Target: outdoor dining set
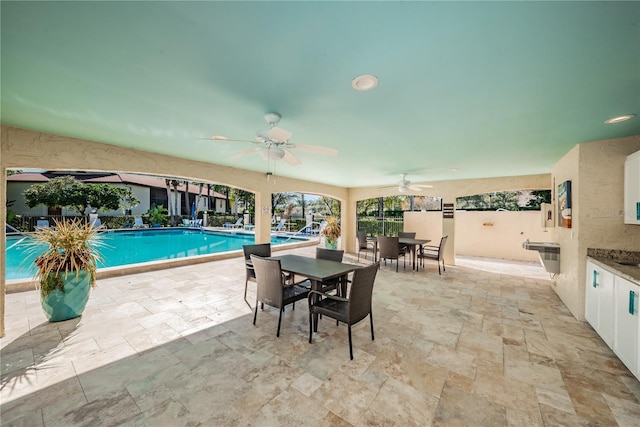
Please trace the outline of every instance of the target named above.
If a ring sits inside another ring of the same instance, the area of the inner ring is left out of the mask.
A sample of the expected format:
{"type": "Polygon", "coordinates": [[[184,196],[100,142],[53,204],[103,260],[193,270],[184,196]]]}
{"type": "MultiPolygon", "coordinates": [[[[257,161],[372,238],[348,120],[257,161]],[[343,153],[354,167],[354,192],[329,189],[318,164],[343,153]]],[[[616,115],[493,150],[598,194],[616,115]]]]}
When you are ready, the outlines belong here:
{"type": "Polygon", "coordinates": [[[315,258],[290,254],[272,256],[270,243],[247,245],[243,246],[246,272],[244,300],[253,310],[253,325],[257,322],[258,308],[263,309],[265,304],[278,309],[279,313],[276,337],[280,335],[282,316],[286,306],[291,305],[295,310],[295,302],[307,299],[309,315],[309,344],[313,339],[313,333],[318,331],[319,316],[325,316],[336,320],[337,325],[341,322],[347,325],[349,344],[350,358],[353,359],[352,339],[351,327],[368,316],[370,321],[371,337],[374,341],[374,333],[372,313],[372,293],[377,272],[380,267],[380,261],[395,260],[397,273],[399,259],[410,255],[413,269],[418,270],[418,260],[431,259],[438,261],[439,273],[443,249],[447,236],[443,237],[438,247],[425,245],[431,240],[415,238],[415,233],[402,233],[396,237],[379,236],[375,239],[369,238],[362,232],[358,232],[358,263],[360,259],[360,252],[371,252],[373,263],[363,266],[343,262],[344,250],[317,248],[315,258]],[[257,286],[255,305],[253,308],[247,298],[248,282],[256,282],[257,286]]]}

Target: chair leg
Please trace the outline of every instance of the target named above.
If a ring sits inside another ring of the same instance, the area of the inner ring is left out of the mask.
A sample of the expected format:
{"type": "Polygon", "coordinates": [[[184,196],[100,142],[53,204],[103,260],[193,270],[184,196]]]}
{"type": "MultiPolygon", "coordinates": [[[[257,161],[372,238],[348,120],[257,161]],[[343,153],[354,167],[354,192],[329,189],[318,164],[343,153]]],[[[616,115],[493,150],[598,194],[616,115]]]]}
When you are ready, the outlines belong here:
{"type": "Polygon", "coordinates": [[[309,343],[312,343],[313,323],[312,320],[312,310],[310,310],[309,313],[309,343]]]}
{"type": "Polygon", "coordinates": [[[440,276],[441,274],[441,272],[440,263],[441,262],[437,261],[439,273],[440,276]]]}
{"type": "Polygon", "coordinates": [[[443,258],[442,263],[443,272],[444,271],[446,271],[444,260],[443,258]]]}
{"type": "Polygon", "coordinates": [[[244,296],[244,300],[247,305],[251,308],[250,304],[247,299],[248,279],[247,281],[246,279],[245,283],[244,296]]]}
{"type": "Polygon", "coordinates": [[[277,337],[279,337],[281,324],[281,321],[283,309],[282,307],[279,311],[279,316],[277,332],[277,337]]]}
{"type": "Polygon", "coordinates": [[[370,323],[371,331],[372,341],[375,340],[374,335],[374,329],[372,317],[372,313],[370,311],[369,315],[370,319],[370,323]]]}
{"type": "Polygon", "coordinates": [[[350,359],[353,360],[352,341],[351,324],[348,324],[348,335],[349,343],[350,359]]]}
{"type": "Polygon", "coordinates": [[[257,324],[256,323],[257,314],[258,308],[258,302],[256,299],[256,304],[254,312],[253,325],[257,324]]]}
{"type": "Polygon", "coordinates": [[[400,271],[399,270],[399,259],[400,258],[396,259],[396,272],[400,271]]]}

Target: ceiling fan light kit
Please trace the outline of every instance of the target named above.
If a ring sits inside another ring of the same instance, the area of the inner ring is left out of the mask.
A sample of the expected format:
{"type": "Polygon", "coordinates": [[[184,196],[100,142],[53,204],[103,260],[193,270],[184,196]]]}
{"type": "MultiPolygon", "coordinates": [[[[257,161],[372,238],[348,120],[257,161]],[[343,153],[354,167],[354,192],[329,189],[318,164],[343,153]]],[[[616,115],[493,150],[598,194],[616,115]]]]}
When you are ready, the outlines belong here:
{"type": "Polygon", "coordinates": [[[291,150],[298,150],[318,154],[333,155],[337,155],[337,150],[329,147],[304,144],[296,144],[289,142],[294,133],[277,126],[281,118],[280,114],[272,112],[264,114],[264,118],[269,126],[269,130],[265,130],[257,132],[255,140],[249,140],[231,139],[225,136],[219,135],[215,135],[209,138],[198,138],[201,139],[210,139],[215,141],[232,142],[242,142],[254,144],[255,146],[235,154],[229,158],[236,159],[258,151],[261,157],[268,161],[277,161],[281,160],[292,166],[301,165],[301,161],[293,154],[291,150]]]}

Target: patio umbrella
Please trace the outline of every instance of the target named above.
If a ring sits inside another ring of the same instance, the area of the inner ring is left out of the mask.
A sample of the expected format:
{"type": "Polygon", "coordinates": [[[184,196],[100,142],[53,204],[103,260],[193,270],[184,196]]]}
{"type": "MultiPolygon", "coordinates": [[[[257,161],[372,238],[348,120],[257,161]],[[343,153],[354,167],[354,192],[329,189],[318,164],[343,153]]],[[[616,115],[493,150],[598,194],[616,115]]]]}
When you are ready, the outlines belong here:
{"type": "Polygon", "coordinates": [[[191,218],[194,219],[195,219],[196,215],[196,207],[195,202],[192,203],[191,212],[191,218]]]}

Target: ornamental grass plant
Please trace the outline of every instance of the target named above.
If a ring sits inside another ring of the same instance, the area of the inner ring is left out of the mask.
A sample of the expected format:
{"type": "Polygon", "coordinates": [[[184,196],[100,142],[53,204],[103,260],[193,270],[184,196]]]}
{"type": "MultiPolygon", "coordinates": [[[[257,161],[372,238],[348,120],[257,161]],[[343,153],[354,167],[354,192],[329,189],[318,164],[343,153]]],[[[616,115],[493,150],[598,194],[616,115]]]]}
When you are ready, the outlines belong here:
{"type": "Polygon", "coordinates": [[[80,219],[73,219],[65,221],[54,220],[54,226],[47,228],[38,228],[34,234],[34,251],[41,250],[43,246],[47,248],[35,260],[37,271],[35,278],[39,285],[40,291],[43,298],[56,290],[64,291],[64,282],[69,274],[75,274],[77,278],[81,271],[87,271],[91,279],[91,285],[95,286],[95,276],[98,262],[102,260],[98,250],[103,244],[96,228],[80,219]]]}

